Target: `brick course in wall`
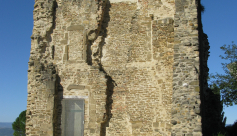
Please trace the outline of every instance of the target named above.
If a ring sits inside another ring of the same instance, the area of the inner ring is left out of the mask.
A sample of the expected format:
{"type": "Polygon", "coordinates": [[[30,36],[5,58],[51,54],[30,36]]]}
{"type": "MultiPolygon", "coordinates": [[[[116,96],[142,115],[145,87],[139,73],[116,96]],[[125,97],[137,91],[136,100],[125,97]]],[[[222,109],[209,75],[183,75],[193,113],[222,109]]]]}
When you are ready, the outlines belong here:
{"type": "Polygon", "coordinates": [[[200,61],[206,66],[207,56],[200,60],[200,47],[204,51],[209,50],[201,45],[199,37],[198,9],[199,1],[193,0],[123,0],[35,0],[34,11],[34,22],[28,74],[28,89],[26,134],[30,136],[58,136],[62,135],[62,108],[62,100],[68,98],[79,98],[85,100],[84,123],[84,135],[91,136],[131,136],[136,135],[153,136],[202,136],[200,108],[200,89],[200,83],[204,82],[206,75],[200,76],[200,61]]]}

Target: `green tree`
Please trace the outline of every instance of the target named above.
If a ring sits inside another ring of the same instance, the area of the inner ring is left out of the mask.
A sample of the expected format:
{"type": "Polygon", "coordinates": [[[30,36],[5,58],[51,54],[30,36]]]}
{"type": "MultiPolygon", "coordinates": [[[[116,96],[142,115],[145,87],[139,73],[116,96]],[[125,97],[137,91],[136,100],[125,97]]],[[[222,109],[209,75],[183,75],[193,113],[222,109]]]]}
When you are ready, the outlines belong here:
{"type": "Polygon", "coordinates": [[[27,110],[23,111],[18,115],[20,116],[16,118],[15,122],[13,122],[12,127],[14,131],[13,135],[16,136],[25,136],[25,129],[26,115],[26,111],[27,110]]]}
{"type": "MultiPolygon", "coordinates": [[[[226,63],[222,63],[223,69],[225,73],[226,74],[220,74],[216,73],[215,75],[211,75],[211,79],[212,85],[215,89],[215,90],[219,90],[221,93],[221,99],[224,105],[225,104],[227,106],[232,106],[234,103],[236,106],[237,102],[237,48],[236,43],[235,45],[233,41],[232,44],[233,45],[223,45],[220,49],[224,51],[224,56],[220,55],[221,58],[228,61],[226,63]]],[[[218,93],[218,92],[219,91],[215,92],[218,93]]]]}

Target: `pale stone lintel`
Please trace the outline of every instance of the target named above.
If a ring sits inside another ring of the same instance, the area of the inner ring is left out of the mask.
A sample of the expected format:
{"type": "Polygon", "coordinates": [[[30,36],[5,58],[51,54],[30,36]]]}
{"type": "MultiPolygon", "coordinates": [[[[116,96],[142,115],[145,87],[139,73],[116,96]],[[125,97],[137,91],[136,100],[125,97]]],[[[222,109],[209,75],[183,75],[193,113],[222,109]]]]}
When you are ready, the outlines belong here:
{"type": "Polygon", "coordinates": [[[110,3],[114,3],[125,2],[130,2],[134,3],[138,1],[136,0],[110,0],[110,3]]]}
{"type": "Polygon", "coordinates": [[[72,25],[68,27],[67,28],[68,31],[79,30],[84,30],[84,26],[80,25],[72,25]]]}
{"type": "Polygon", "coordinates": [[[85,88],[85,86],[81,85],[76,85],[72,84],[68,86],[67,89],[68,90],[76,89],[80,90],[84,90],[85,88]]]}
{"type": "Polygon", "coordinates": [[[63,96],[63,98],[75,98],[84,99],[88,99],[88,96],[75,96],[71,95],[73,96],[63,96]]]}

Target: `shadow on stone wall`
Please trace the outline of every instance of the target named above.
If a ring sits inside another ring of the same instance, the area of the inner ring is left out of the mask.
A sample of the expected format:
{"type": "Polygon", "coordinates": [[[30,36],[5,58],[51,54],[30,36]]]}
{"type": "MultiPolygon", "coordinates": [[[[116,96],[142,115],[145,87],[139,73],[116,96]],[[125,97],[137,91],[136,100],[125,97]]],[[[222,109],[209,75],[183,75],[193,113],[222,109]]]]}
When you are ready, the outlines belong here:
{"type": "Polygon", "coordinates": [[[54,116],[54,122],[55,120],[54,125],[55,132],[54,135],[56,136],[60,136],[62,132],[61,127],[62,119],[61,121],[62,117],[62,108],[63,92],[63,86],[59,83],[61,82],[61,78],[57,75],[57,79],[56,86],[57,95],[55,97],[55,108],[56,108],[54,116]]]}
{"type": "Polygon", "coordinates": [[[112,118],[112,112],[111,114],[113,100],[112,99],[113,92],[114,88],[116,85],[115,81],[114,81],[110,75],[107,74],[103,67],[103,66],[100,61],[103,56],[102,51],[105,44],[105,39],[107,36],[107,32],[108,22],[110,21],[110,17],[109,13],[111,6],[110,2],[108,1],[107,1],[104,13],[103,22],[102,21],[101,31],[99,35],[103,37],[101,42],[99,44],[99,48],[100,48],[99,52],[100,60],[98,62],[100,72],[101,70],[105,75],[106,80],[107,78],[106,86],[107,84],[106,95],[107,95],[106,100],[106,112],[104,116],[104,121],[105,122],[101,123],[101,127],[100,136],[106,136],[106,127],[109,127],[109,123],[111,118],[112,118]]]}

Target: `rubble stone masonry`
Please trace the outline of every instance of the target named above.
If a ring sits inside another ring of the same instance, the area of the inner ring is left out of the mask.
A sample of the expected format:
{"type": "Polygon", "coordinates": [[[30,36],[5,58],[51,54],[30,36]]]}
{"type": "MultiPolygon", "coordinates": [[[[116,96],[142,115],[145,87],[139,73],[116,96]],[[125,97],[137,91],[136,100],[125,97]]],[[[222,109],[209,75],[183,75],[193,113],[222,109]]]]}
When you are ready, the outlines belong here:
{"type": "Polygon", "coordinates": [[[34,11],[34,23],[28,73],[28,96],[27,105],[26,136],[62,136],[63,122],[63,99],[76,98],[84,100],[84,136],[188,136],[202,136],[201,113],[200,109],[201,99],[200,94],[205,86],[208,69],[206,65],[208,49],[202,39],[206,40],[202,32],[199,9],[200,1],[196,0],[35,0],[34,11]]]}

